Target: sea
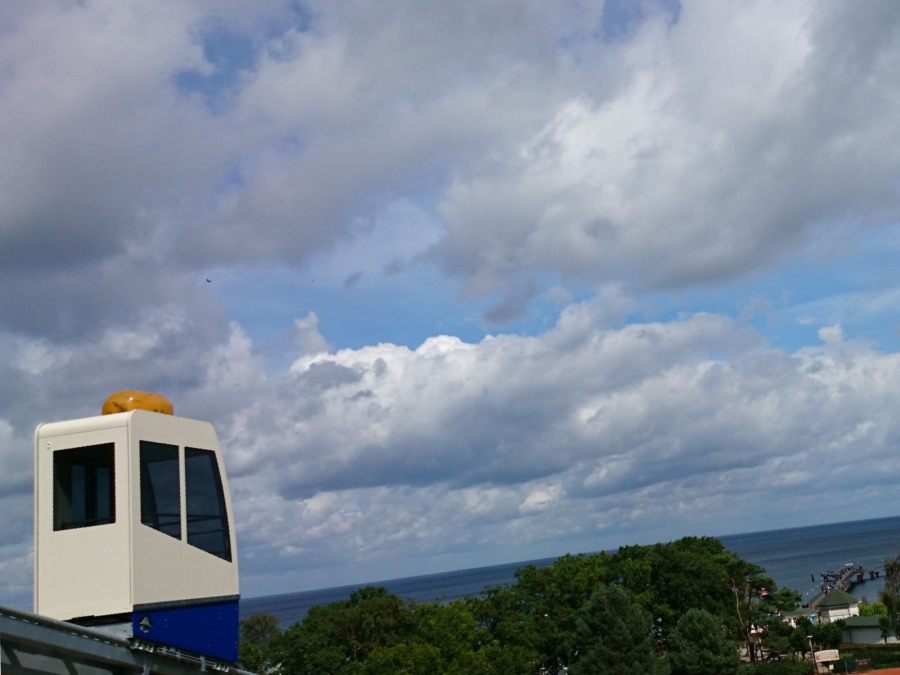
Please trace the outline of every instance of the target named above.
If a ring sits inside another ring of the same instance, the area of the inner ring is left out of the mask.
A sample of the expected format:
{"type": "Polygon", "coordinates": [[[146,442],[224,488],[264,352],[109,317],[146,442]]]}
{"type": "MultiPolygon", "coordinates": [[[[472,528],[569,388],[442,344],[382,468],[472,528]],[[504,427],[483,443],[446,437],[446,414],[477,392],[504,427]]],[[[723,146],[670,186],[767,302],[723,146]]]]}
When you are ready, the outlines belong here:
{"type": "MultiPolygon", "coordinates": [[[[788,587],[800,592],[805,603],[812,599],[821,588],[821,572],[834,571],[847,564],[862,565],[866,570],[883,565],[884,557],[897,555],[900,542],[900,517],[883,518],[728,535],[718,537],[727,548],[747,560],[762,566],[779,587],[788,587]]],[[[362,584],[242,599],[240,605],[241,618],[261,613],[271,614],[278,618],[283,628],[303,619],[311,607],[347,599],[352,591],[365,586],[383,586],[391,593],[414,599],[418,602],[449,601],[469,595],[479,594],[485,587],[515,582],[515,570],[530,564],[540,567],[553,564],[557,557],[526,561],[390,580],[373,580],[362,584]]],[[[866,581],[850,590],[854,597],[877,601],[877,591],[883,587],[883,576],[871,581],[866,574],[866,581]]]]}

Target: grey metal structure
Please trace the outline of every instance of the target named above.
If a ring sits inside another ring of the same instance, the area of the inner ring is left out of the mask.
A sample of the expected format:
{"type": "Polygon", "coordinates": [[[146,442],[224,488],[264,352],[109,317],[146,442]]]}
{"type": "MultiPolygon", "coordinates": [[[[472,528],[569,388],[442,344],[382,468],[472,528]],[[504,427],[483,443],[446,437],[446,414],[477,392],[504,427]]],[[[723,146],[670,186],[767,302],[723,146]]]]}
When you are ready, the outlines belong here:
{"type": "Polygon", "coordinates": [[[0,606],[0,674],[8,675],[197,675],[202,672],[219,672],[231,675],[254,675],[228,664],[156,644],[109,635],[96,628],[88,628],[0,606]]]}

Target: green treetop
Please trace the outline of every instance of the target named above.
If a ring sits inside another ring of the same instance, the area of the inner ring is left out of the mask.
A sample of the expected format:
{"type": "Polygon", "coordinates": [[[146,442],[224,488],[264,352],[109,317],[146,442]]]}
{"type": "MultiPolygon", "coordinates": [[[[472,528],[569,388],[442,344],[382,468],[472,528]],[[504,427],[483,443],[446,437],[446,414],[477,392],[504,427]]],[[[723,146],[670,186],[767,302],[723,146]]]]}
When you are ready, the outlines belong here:
{"type": "Polygon", "coordinates": [[[661,675],[666,672],[666,665],[656,654],[653,621],[649,613],[640,609],[620,586],[609,586],[595,591],[577,623],[576,630],[576,642],[577,656],[569,671],[573,675],[661,675]]]}
{"type": "Polygon", "coordinates": [[[668,658],[672,675],[736,675],[741,660],[735,643],[727,638],[724,624],[721,620],[703,609],[690,609],[680,618],[674,631],[669,640],[668,658]]]}

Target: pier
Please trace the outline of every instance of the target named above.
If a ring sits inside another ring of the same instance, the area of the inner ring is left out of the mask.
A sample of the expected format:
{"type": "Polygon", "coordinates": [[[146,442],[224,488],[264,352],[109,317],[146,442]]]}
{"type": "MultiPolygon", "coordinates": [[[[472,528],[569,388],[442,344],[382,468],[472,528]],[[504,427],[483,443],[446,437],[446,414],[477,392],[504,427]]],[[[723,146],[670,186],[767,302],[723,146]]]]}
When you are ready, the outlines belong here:
{"type": "MultiPolygon", "coordinates": [[[[856,585],[862,584],[868,580],[873,580],[880,577],[884,570],[882,566],[866,570],[861,566],[846,565],[838,571],[827,571],[820,574],[822,581],[821,591],[809,602],[809,607],[815,608],[827,594],[834,589],[838,589],[848,592],[856,585]]],[[[815,580],[814,574],[810,575],[815,580]]]]}

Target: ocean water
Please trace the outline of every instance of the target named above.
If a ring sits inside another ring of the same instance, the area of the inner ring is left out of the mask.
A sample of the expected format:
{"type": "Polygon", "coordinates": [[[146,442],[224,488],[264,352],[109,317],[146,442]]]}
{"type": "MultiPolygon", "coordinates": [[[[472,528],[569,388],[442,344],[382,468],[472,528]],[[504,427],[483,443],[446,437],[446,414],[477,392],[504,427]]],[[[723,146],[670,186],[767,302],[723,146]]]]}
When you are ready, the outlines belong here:
{"type": "MultiPolygon", "coordinates": [[[[719,537],[725,546],[747,560],[763,566],[780,587],[792,588],[802,594],[804,603],[812,599],[820,589],[820,572],[836,570],[846,564],[861,565],[866,569],[881,566],[886,556],[897,556],[900,543],[900,517],[884,518],[759,532],[719,537]],[[809,574],[814,572],[818,581],[812,582],[809,574]]],[[[852,588],[851,593],[858,598],[866,597],[871,603],[877,600],[877,591],[883,587],[883,577],[870,581],[852,588]]]]}
{"type": "MultiPolygon", "coordinates": [[[[727,549],[754,563],[761,565],[780,587],[792,588],[803,594],[803,602],[808,602],[820,589],[820,573],[835,570],[846,564],[862,565],[865,569],[880,566],[887,555],[897,555],[900,542],[900,517],[886,518],[730,535],[719,537],[727,549]],[[811,582],[810,573],[815,573],[817,581],[811,582]]],[[[552,564],[556,558],[541,559],[427,575],[263,597],[241,599],[240,609],[242,618],[259,613],[269,613],[279,618],[284,628],[304,618],[310,607],[346,599],[353,590],[365,586],[384,586],[392,593],[426,602],[442,598],[449,600],[479,593],[486,586],[513,582],[515,570],[529,564],[540,566],[552,564]]],[[[855,597],[876,601],[878,589],[883,586],[883,577],[854,587],[851,592],[855,597]]]]}

